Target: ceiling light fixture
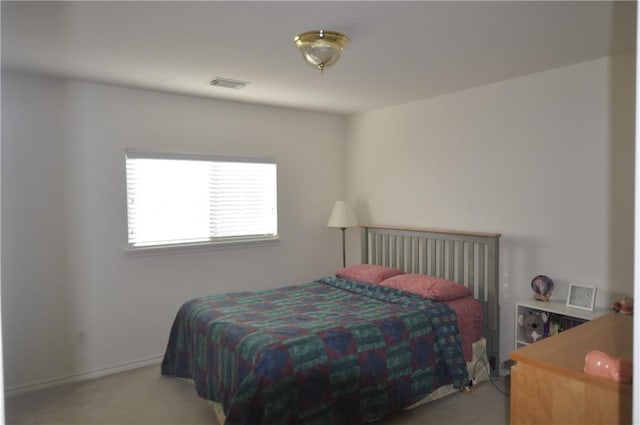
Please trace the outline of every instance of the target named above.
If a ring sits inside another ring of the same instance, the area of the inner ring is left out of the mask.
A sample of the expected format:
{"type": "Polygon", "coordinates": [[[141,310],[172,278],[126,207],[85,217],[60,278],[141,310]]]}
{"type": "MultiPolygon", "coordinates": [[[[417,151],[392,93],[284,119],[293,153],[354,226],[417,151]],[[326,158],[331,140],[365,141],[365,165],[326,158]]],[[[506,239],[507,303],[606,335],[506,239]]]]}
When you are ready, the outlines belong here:
{"type": "Polygon", "coordinates": [[[318,30],[301,33],[294,38],[295,45],[301,52],[305,60],[313,67],[321,71],[333,64],[339,59],[342,52],[349,42],[349,38],[345,35],[338,32],[318,30]]]}

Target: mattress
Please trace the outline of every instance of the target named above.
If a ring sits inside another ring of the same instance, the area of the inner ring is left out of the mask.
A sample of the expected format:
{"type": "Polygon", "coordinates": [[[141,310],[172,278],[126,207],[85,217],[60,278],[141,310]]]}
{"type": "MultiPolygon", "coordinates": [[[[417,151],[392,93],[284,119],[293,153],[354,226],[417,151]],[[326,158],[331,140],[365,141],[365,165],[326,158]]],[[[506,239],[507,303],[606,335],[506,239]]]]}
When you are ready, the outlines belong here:
{"type": "Polygon", "coordinates": [[[479,301],[469,297],[461,298],[441,302],[452,308],[455,312],[457,319],[459,330],[461,334],[463,347],[464,357],[467,362],[472,360],[473,354],[473,350],[472,345],[476,342],[480,341],[482,337],[483,323],[483,318],[482,307],[479,301]]]}

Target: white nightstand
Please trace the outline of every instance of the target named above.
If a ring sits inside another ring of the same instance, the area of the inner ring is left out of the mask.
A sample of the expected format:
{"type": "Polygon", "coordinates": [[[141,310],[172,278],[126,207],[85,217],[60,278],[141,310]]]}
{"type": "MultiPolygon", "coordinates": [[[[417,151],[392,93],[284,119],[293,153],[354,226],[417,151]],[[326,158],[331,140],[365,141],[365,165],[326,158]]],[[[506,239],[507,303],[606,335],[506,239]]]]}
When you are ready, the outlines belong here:
{"type": "MultiPolygon", "coordinates": [[[[569,328],[602,316],[611,311],[607,309],[594,309],[594,311],[583,310],[569,307],[566,306],[566,302],[553,300],[545,301],[539,301],[532,298],[516,302],[515,317],[515,349],[531,344],[525,340],[524,328],[519,325],[518,320],[519,315],[524,314],[529,314],[530,312],[539,313],[547,313],[550,321],[551,319],[561,327],[560,331],[565,330],[569,328]]],[[[553,331],[548,337],[555,333],[553,331]]]]}

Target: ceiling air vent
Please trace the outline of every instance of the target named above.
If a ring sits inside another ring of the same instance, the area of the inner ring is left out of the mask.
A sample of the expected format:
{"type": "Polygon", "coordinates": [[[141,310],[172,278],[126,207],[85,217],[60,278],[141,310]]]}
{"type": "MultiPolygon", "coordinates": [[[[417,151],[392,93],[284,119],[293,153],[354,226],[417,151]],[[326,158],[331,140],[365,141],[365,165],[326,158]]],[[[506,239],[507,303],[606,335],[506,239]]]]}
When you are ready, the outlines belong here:
{"type": "Polygon", "coordinates": [[[219,77],[215,77],[214,79],[210,81],[210,85],[214,86],[234,89],[238,90],[243,88],[250,83],[248,82],[219,77]]]}

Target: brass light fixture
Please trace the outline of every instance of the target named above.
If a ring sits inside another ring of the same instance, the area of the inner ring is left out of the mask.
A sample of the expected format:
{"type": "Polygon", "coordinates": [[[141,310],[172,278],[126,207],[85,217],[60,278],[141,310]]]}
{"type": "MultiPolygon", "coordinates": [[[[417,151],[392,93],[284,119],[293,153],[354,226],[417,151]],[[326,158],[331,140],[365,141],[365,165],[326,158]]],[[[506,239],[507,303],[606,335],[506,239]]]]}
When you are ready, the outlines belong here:
{"type": "Polygon", "coordinates": [[[339,59],[342,52],[349,42],[349,38],[343,34],[338,32],[319,30],[300,33],[294,39],[296,46],[301,52],[305,60],[313,67],[322,71],[333,64],[339,59]]]}

